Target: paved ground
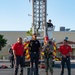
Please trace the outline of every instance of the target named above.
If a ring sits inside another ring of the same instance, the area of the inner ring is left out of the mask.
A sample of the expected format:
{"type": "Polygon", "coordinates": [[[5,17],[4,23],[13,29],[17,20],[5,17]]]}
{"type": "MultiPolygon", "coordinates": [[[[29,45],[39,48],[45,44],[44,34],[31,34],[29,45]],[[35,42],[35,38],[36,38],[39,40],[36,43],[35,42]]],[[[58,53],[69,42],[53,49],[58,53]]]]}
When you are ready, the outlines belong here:
{"type": "MultiPolygon", "coordinates": [[[[14,69],[0,69],[0,75],[13,75],[14,71],[14,69]]],[[[52,75],[60,75],[60,70],[62,69],[58,68],[54,68],[54,74],[52,75]]],[[[39,75],[47,75],[45,73],[45,69],[39,69],[39,75]]],[[[27,68],[24,68],[24,75],[27,75],[27,68]]],[[[72,74],[70,75],[75,75],[75,69],[72,69],[72,74]]],[[[65,71],[64,75],[69,75],[67,73],[67,69],[65,67],[65,71]]],[[[50,75],[50,73],[48,74],[50,75]]],[[[19,74],[18,73],[18,75],[19,75],[19,74]]]]}
{"type": "MultiPolygon", "coordinates": [[[[14,69],[8,68],[9,69],[0,69],[0,75],[13,75],[14,71],[14,69]]],[[[61,68],[60,67],[59,68],[60,64],[59,62],[56,62],[56,64],[54,68],[54,74],[52,75],[60,75],[61,68]]],[[[45,73],[45,69],[43,69],[39,68],[39,75],[47,75],[45,73]]],[[[0,62],[0,66],[4,64],[8,66],[9,67],[10,67],[10,62],[5,61],[7,62],[1,61],[0,62]]],[[[72,70],[71,75],[75,75],[75,67],[72,68],[71,70],[71,72],[72,70]]],[[[29,67],[24,68],[24,75],[27,75],[27,69],[29,67]]],[[[64,69],[65,72],[64,75],[69,75],[67,73],[67,69],[65,67],[65,71],[64,69]]],[[[75,63],[75,62],[71,62],[74,63],[73,67],[74,66],[75,66],[75,63]]],[[[50,73],[48,74],[50,75],[50,73]]],[[[19,75],[19,74],[18,73],[18,75],[19,75]]]]}

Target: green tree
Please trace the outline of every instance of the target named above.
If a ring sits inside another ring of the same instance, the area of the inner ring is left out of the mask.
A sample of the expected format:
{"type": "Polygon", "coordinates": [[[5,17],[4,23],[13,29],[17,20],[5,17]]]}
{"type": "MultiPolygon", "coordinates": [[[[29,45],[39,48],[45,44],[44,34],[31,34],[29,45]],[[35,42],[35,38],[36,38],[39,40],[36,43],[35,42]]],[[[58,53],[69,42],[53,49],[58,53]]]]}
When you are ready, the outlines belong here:
{"type": "Polygon", "coordinates": [[[30,30],[26,32],[27,37],[28,36],[31,36],[32,34],[32,28],[30,28],[30,30]]]}
{"type": "Polygon", "coordinates": [[[6,46],[7,42],[7,40],[3,37],[5,36],[0,34],[0,50],[4,47],[6,46]]]}

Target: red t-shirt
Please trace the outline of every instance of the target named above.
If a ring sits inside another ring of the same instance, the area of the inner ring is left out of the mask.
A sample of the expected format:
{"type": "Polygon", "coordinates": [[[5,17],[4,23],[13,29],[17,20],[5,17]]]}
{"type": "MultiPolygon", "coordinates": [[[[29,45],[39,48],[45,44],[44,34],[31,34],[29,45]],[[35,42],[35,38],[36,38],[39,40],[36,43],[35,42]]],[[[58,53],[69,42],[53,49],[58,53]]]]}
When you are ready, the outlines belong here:
{"type": "Polygon", "coordinates": [[[21,56],[22,56],[24,51],[24,45],[20,43],[16,43],[15,45],[14,43],[13,50],[15,50],[15,54],[21,56]]]}
{"type": "Polygon", "coordinates": [[[68,45],[64,46],[66,45],[62,45],[61,47],[60,45],[59,51],[64,55],[65,55],[72,51],[71,46],[68,45]]]}

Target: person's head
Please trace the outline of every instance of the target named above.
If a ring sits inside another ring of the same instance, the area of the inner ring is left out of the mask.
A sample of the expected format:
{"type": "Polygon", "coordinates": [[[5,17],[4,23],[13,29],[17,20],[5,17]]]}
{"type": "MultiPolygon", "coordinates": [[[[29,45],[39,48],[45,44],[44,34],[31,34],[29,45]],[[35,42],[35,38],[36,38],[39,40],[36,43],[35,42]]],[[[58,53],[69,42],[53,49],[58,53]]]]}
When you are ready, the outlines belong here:
{"type": "Polygon", "coordinates": [[[20,36],[17,40],[18,43],[22,43],[22,38],[20,36]]]}
{"type": "Polygon", "coordinates": [[[63,41],[64,46],[65,45],[67,45],[67,40],[65,38],[63,41]]]}
{"type": "Polygon", "coordinates": [[[37,36],[35,32],[32,36],[32,39],[35,40],[36,40],[36,38],[37,36]]]}
{"type": "Polygon", "coordinates": [[[51,20],[49,18],[48,22],[51,23],[51,20]]]}
{"type": "Polygon", "coordinates": [[[46,39],[45,44],[48,44],[49,42],[49,40],[47,40],[46,39]]]}

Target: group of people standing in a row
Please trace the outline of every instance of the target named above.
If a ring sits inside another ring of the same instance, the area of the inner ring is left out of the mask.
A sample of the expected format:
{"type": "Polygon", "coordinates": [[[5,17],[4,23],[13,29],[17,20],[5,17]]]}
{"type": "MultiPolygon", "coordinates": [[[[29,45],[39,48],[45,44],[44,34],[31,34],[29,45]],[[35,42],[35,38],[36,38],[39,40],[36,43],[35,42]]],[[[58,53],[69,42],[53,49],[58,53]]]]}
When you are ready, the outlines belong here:
{"type": "MultiPolygon", "coordinates": [[[[22,38],[20,36],[17,40],[17,43],[14,44],[13,49],[13,60],[16,60],[14,62],[14,66],[12,62],[12,65],[11,67],[13,68],[13,65],[15,69],[14,74],[15,75],[19,74],[18,73],[19,63],[20,65],[20,69],[21,67],[20,74],[21,75],[23,75],[24,59],[25,52],[24,47],[24,46],[22,42],[22,38]]],[[[39,59],[41,48],[40,43],[37,39],[36,37],[38,36],[35,34],[34,35],[33,33],[32,38],[30,41],[29,45],[28,45],[30,57],[30,63],[31,67],[30,65],[31,69],[33,68],[33,63],[35,63],[35,75],[39,75],[38,71],[39,73],[38,68],[39,59]]],[[[54,49],[52,41],[48,39],[48,40],[45,41],[46,44],[45,45],[43,48],[44,54],[44,59],[45,65],[46,75],[48,75],[48,67],[50,70],[51,75],[53,75],[53,51],[54,49]]],[[[63,75],[64,73],[64,66],[66,61],[68,71],[68,75],[71,75],[70,60],[70,55],[72,50],[70,46],[67,44],[67,40],[65,40],[67,39],[63,40],[63,44],[64,45],[60,46],[59,51],[61,53],[62,57],[61,64],[61,70],[62,68],[61,73],[60,75],[63,75]]]]}

